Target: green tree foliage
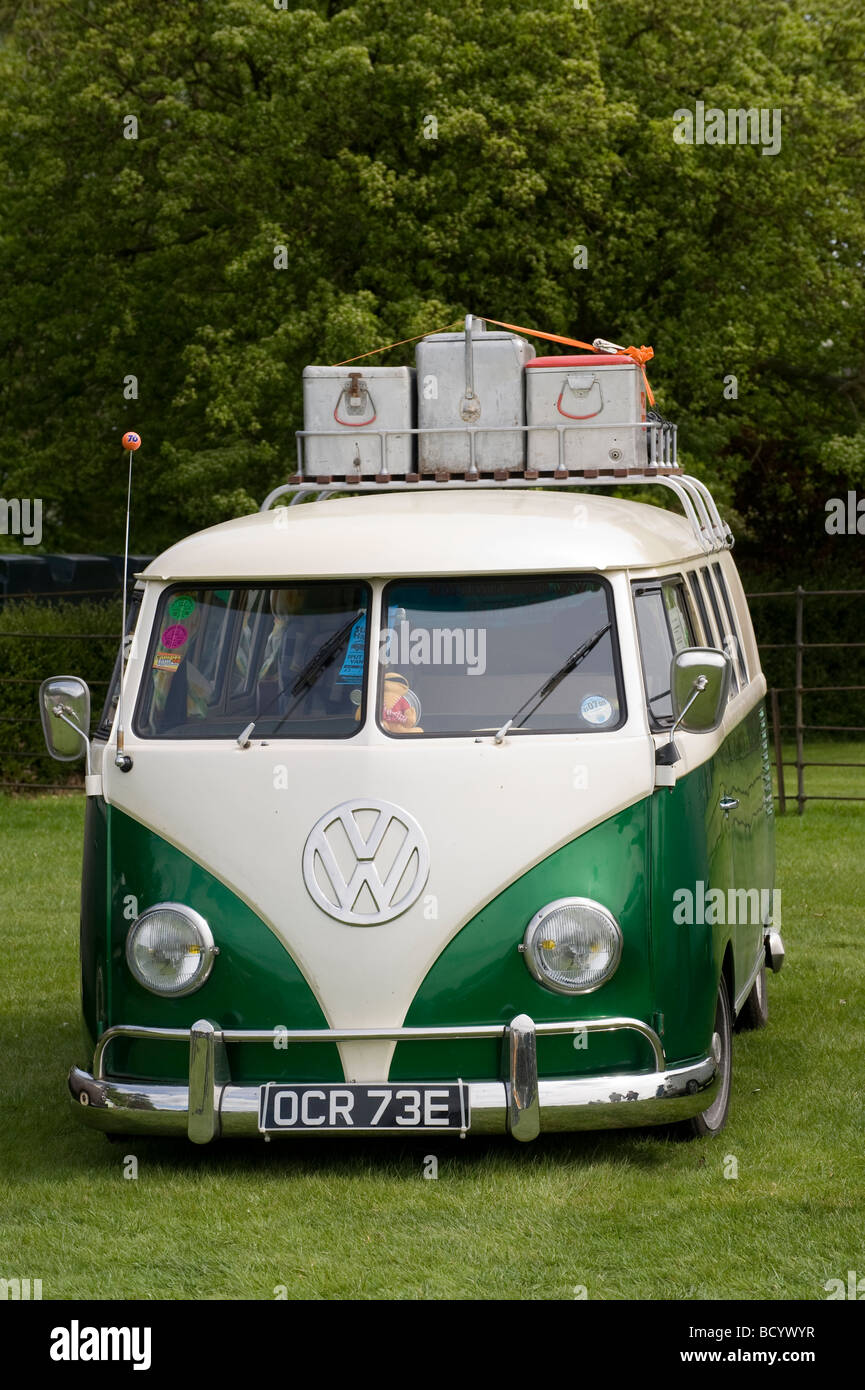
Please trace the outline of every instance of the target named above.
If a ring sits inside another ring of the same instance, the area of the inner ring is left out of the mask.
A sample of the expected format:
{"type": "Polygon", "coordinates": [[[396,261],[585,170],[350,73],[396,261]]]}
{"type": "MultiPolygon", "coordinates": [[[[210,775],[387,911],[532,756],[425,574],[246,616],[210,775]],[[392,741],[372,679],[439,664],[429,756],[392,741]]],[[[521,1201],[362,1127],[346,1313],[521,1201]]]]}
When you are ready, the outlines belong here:
{"type": "MultiPolygon", "coordinates": [[[[0,494],[45,498],[46,546],[116,549],[126,489],[120,433],[139,428],[134,548],[156,549],[190,529],[249,509],[293,468],[303,365],[337,360],[447,324],[468,311],[582,337],[656,346],[652,380],[666,413],[679,420],[686,461],[711,482],[767,556],[825,545],[823,499],[865,477],[865,321],[862,276],[865,16],[858,1],[694,0],[682,8],[653,0],[548,0],[320,3],[264,0],[135,0],[23,0],[0,7],[0,494]],[[782,146],[775,156],[754,145],[676,144],[674,112],[705,106],[780,110],[782,146]],[[126,377],[138,377],[138,400],[122,396],[126,377]],[[737,377],[737,398],[724,397],[727,376],[737,377]],[[586,247],[587,267],[575,267],[576,247],[586,247]]],[[[379,360],[412,361],[410,347],[379,360]]]]}

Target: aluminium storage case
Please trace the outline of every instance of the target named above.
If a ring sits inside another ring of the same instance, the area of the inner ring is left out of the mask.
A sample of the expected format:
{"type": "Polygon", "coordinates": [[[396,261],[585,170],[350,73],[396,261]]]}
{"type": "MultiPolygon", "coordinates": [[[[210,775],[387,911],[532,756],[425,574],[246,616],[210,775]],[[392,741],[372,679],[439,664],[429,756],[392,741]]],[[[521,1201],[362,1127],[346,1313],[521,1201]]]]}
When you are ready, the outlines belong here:
{"type": "Polygon", "coordinates": [[[414,451],[412,430],[415,418],[414,369],[406,367],[361,367],[352,364],[345,366],[311,365],[303,373],[304,429],[315,434],[304,441],[306,473],[314,475],[338,475],[357,474],[366,477],[388,472],[403,473],[411,471],[414,451]]]}
{"type": "Polygon", "coordinates": [[[643,424],[646,419],[646,399],[642,372],[628,355],[597,355],[539,357],[525,364],[527,424],[549,428],[529,429],[528,468],[550,474],[560,465],[560,448],[565,469],[582,471],[611,466],[620,471],[640,471],[646,466],[646,442],[643,424]]]}
{"type": "Polygon", "coordinates": [[[416,350],[419,425],[422,430],[445,430],[449,433],[419,435],[419,470],[422,475],[443,470],[458,473],[469,471],[471,460],[468,426],[482,431],[475,435],[475,466],[481,473],[499,470],[518,471],[525,467],[525,432],[518,428],[525,424],[524,367],[535,354],[529,342],[512,333],[485,331],[476,319],[471,335],[474,401],[467,403],[466,332],[431,334],[418,343],[416,350]]]}

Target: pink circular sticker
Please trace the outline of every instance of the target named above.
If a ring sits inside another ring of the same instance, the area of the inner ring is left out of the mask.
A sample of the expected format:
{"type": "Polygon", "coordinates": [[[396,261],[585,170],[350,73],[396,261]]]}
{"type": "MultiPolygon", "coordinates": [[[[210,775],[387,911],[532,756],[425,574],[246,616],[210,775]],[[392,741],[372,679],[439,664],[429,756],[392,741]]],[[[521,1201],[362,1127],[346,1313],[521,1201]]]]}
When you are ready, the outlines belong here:
{"type": "Polygon", "coordinates": [[[188,637],[188,629],[181,624],[176,624],[169,627],[162,633],[161,640],[163,647],[169,651],[177,649],[184,645],[188,637]]]}

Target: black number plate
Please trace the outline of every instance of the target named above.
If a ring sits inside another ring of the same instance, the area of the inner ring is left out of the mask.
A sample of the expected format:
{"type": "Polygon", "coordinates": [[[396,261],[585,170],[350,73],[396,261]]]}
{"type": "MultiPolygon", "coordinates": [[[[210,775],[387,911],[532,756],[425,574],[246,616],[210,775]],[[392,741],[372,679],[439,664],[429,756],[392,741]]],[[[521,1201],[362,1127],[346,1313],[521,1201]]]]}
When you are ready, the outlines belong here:
{"type": "Polygon", "coordinates": [[[323,1132],[339,1130],[388,1130],[396,1132],[419,1130],[468,1129],[470,1122],[468,1085],[462,1082],[438,1085],[384,1085],[350,1084],[292,1085],[270,1082],[260,1088],[259,1129],[265,1133],[316,1130],[323,1132]]]}

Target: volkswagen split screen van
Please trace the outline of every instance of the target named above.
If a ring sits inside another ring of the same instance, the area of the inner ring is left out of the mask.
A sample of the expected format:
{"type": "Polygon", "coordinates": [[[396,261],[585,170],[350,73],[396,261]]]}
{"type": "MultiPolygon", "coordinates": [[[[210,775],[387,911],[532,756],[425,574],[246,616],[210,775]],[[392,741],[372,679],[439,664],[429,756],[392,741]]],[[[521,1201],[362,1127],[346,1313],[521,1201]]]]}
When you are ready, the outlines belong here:
{"type": "Polygon", "coordinates": [[[73,676],[48,680],[39,694],[47,741],[56,757],[87,756],[80,960],[85,1050],[68,1078],[72,1101],[86,1124],[116,1134],[182,1135],[199,1144],[222,1137],[423,1132],[533,1139],[541,1132],[665,1125],[684,1135],[709,1136],[723,1128],[730,1103],[734,1025],[758,1027],[767,1021],[766,970],[784,960],[774,888],[773,803],[760,661],[727,530],[707,489],[678,468],[674,428],[646,408],[642,366],[623,350],[536,359],[521,343],[469,319],[465,334],[435,335],[418,345],[418,368],[310,368],[296,474],[252,514],[203,531],[167,549],[138,577],[107,705],[91,737],[89,691],[73,676]],[[637,483],[652,498],[666,487],[684,513],[597,491],[637,483]]]}

